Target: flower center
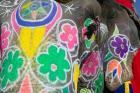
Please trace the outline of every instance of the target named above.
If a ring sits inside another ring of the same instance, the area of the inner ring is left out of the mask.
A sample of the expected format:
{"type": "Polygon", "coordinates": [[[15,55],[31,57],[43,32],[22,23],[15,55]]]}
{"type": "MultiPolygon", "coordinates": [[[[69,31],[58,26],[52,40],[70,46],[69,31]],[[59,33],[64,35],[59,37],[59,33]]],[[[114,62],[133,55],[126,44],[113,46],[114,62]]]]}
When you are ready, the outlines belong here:
{"type": "Polygon", "coordinates": [[[93,64],[92,62],[89,62],[88,67],[91,68],[92,68],[93,64]]]}
{"type": "Polygon", "coordinates": [[[121,48],[124,49],[124,45],[122,44],[121,43],[121,48]]]}
{"type": "Polygon", "coordinates": [[[72,41],[73,39],[73,35],[71,33],[68,37],[69,41],[72,41]]]}
{"type": "Polygon", "coordinates": [[[12,64],[11,63],[8,69],[9,72],[11,72],[13,68],[12,64]]]}
{"type": "Polygon", "coordinates": [[[58,70],[57,69],[57,65],[53,64],[51,66],[51,70],[54,71],[58,70]]]}

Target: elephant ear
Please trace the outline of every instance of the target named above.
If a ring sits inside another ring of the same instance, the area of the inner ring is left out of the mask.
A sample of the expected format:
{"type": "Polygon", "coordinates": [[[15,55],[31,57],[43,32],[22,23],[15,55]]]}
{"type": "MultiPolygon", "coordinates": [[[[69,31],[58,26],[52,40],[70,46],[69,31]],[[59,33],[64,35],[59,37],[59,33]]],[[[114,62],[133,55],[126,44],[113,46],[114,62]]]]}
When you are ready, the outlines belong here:
{"type": "Polygon", "coordinates": [[[73,0],[54,0],[60,3],[67,3],[73,0]]]}

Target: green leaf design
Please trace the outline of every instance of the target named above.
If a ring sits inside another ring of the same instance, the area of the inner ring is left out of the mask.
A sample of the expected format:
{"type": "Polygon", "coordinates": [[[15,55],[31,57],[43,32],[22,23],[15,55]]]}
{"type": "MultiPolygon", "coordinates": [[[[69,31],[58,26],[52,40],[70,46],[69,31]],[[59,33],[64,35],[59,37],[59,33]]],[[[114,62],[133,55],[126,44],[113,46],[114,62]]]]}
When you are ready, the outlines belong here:
{"type": "Polygon", "coordinates": [[[109,51],[106,55],[104,59],[105,59],[105,62],[107,62],[113,58],[113,56],[111,52],[109,51]]]}

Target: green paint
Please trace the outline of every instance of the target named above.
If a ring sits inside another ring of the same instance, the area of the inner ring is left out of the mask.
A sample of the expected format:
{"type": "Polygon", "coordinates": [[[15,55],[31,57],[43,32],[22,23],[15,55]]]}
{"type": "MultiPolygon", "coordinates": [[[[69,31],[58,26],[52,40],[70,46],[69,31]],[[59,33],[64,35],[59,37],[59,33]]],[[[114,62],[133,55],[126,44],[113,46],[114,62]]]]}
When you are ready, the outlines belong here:
{"type": "Polygon", "coordinates": [[[115,35],[119,34],[119,30],[116,24],[115,25],[115,29],[113,33],[113,35],[115,35]]]}
{"type": "Polygon", "coordinates": [[[101,93],[102,90],[103,92],[102,88],[103,90],[104,82],[104,77],[102,72],[100,70],[99,75],[97,79],[94,83],[96,87],[95,92],[96,93],[101,93]]]}
{"type": "Polygon", "coordinates": [[[41,74],[48,74],[48,79],[53,82],[54,82],[58,79],[57,78],[62,81],[65,81],[66,79],[66,71],[67,73],[70,69],[70,64],[68,60],[67,58],[66,60],[66,51],[62,49],[57,47],[58,46],[51,45],[48,49],[48,53],[44,53],[38,56],[37,59],[37,63],[39,63],[40,64],[39,71],[41,74]]]}
{"type": "Polygon", "coordinates": [[[15,51],[15,52],[11,50],[10,52],[9,50],[7,57],[5,57],[5,58],[2,65],[2,69],[0,73],[1,84],[0,85],[1,85],[0,88],[2,89],[6,89],[6,88],[8,84],[8,83],[12,83],[16,81],[18,79],[19,75],[19,73],[18,73],[20,68],[23,66],[23,59],[20,55],[20,51],[18,50],[15,51]]]}
{"type": "Polygon", "coordinates": [[[105,57],[105,62],[107,62],[113,58],[113,56],[111,52],[109,51],[105,57]]]}
{"type": "Polygon", "coordinates": [[[90,18],[87,18],[84,23],[84,26],[87,27],[94,21],[90,18]]]}
{"type": "Polygon", "coordinates": [[[70,93],[69,90],[69,88],[67,87],[63,89],[62,88],[63,93],[70,93]]]}
{"type": "Polygon", "coordinates": [[[85,44],[87,49],[90,49],[92,43],[91,40],[87,40],[89,39],[85,40],[85,44]]]}
{"type": "Polygon", "coordinates": [[[31,13],[31,11],[28,7],[27,9],[23,9],[21,14],[23,15],[21,16],[29,16],[31,13]]]}

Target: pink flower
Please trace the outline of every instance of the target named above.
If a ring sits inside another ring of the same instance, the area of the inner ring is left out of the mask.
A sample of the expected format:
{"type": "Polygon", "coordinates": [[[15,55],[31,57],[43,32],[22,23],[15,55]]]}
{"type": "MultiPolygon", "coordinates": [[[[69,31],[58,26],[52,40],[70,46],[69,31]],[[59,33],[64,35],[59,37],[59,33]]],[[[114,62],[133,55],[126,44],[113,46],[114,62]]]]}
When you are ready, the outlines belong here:
{"type": "Polygon", "coordinates": [[[100,60],[99,52],[95,52],[95,51],[91,53],[90,53],[88,57],[83,61],[83,65],[81,69],[82,69],[82,73],[87,76],[92,76],[96,75],[97,71],[99,66],[100,60]]]}
{"type": "Polygon", "coordinates": [[[76,44],[77,46],[78,40],[78,31],[76,26],[72,26],[71,24],[65,24],[62,26],[63,32],[60,34],[60,38],[65,44],[66,42],[69,49],[73,49],[76,44]]]}
{"type": "Polygon", "coordinates": [[[1,31],[2,29],[1,38],[1,46],[3,52],[6,48],[7,48],[9,44],[9,40],[10,32],[8,26],[9,25],[4,25],[3,27],[2,25],[1,31]]]}

